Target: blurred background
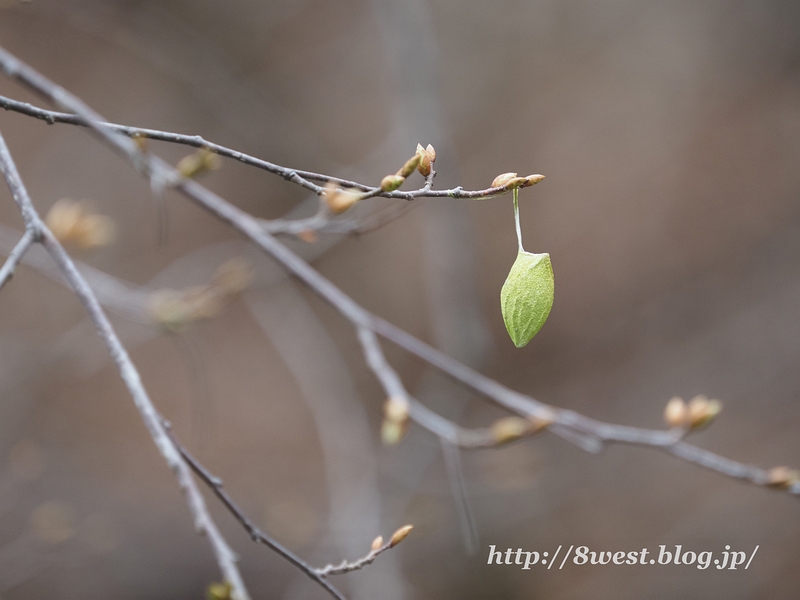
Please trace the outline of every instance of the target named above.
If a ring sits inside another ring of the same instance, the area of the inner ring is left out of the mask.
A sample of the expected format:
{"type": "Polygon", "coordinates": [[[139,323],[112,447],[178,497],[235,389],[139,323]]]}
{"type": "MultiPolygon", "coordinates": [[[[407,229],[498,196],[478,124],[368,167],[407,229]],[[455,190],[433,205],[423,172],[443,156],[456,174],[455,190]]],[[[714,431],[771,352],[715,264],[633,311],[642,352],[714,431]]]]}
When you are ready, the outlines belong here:
{"type": "MultiPolygon", "coordinates": [[[[719,419],[693,440],[704,448],[759,466],[800,465],[800,3],[783,0],[691,2],[536,0],[527,2],[251,0],[219,1],[1,0],[0,44],[116,122],[196,135],[280,164],[375,183],[413,154],[417,141],[437,148],[437,187],[486,188],[499,172],[544,173],[548,179],[520,195],[525,249],[552,254],[557,296],[549,321],[529,346],[517,351],[507,337],[499,310],[499,290],[516,253],[511,197],[482,201],[428,199],[381,229],[354,237],[321,236],[317,242],[285,241],[362,305],[514,389],[605,421],[659,428],[667,399],[705,394],[725,403],[719,419]]],[[[380,446],[382,391],[366,369],[350,325],[225,226],[177,195],[167,193],[168,241],[158,243],[159,209],[145,181],[84,131],[3,112],[0,125],[40,213],[62,198],[84,199],[117,224],[115,244],[73,255],[97,271],[88,271],[157,404],[186,445],[212,470],[255,522],[316,566],[364,555],[374,537],[413,522],[412,536],[367,569],[333,580],[352,600],[454,598],[796,598],[800,588],[798,499],[739,483],[647,449],[613,447],[592,456],[548,433],[500,450],[462,453],[460,467],[480,544],[471,554],[461,495],[453,492],[439,441],[414,426],[399,447],[380,446]],[[684,547],[695,552],[760,549],[747,572],[677,566],[566,566],[563,571],[485,565],[489,545],[540,552],[574,544],[607,551],[684,547]],[[206,284],[225,260],[246,258],[255,273],[252,286],[219,314],[169,334],[155,325],[148,307],[154,291],[206,284]]],[[[33,252],[0,296],[0,595],[4,598],[199,598],[220,575],[206,541],[195,534],[185,502],[73,294],[54,278],[48,258],[33,252]]],[[[279,177],[228,160],[203,183],[263,219],[312,215],[318,201],[279,177]]],[[[241,558],[242,573],[254,598],[326,598],[325,592],[271,552],[255,544],[211,497],[211,511],[241,558]]],[[[485,426],[503,413],[386,343],[387,355],[419,400],[466,426],[485,426]]],[[[0,246],[9,251],[23,225],[4,185],[0,191],[0,246]]],[[[0,94],[41,105],[37,97],[1,78],[0,94]]],[[[174,164],[191,150],[152,142],[153,150],[174,164]]],[[[356,218],[392,203],[378,200],[359,208],[356,218]]],[[[416,174],[404,189],[422,185],[416,174]]]]}

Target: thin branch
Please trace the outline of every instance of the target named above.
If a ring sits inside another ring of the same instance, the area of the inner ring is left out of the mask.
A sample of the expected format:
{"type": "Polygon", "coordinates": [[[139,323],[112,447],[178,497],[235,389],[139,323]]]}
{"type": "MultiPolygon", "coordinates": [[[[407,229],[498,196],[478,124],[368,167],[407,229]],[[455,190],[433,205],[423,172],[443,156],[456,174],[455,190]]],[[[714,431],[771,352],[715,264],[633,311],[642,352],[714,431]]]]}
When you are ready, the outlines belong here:
{"type": "Polygon", "coordinates": [[[143,385],[139,374],[102,308],[96,296],[61,245],[41,219],[36,211],[10,154],[4,139],[0,133],[0,168],[26,223],[27,231],[33,232],[57,264],[83,305],[101,338],[105,343],[136,406],[156,445],[169,466],[175,473],[195,521],[195,528],[208,537],[223,575],[231,584],[236,600],[248,600],[249,596],[236,566],[237,557],[220,533],[206,508],[205,503],[192,477],[191,472],[168,436],[162,424],[162,419],[152,403],[143,385]]]}
{"type": "Polygon", "coordinates": [[[5,262],[0,270],[0,290],[12,278],[16,268],[29,248],[34,242],[36,238],[36,232],[32,229],[27,229],[22,237],[9,254],[5,262]]]}
{"type": "MultiPolygon", "coordinates": [[[[363,308],[275,238],[261,228],[256,219],[195,182],[188,179],[177,186],[180,191],[221,219],[227,222],[275,259],[288,271],[334,307],[355,326],[367,328],[398,345],[510,411],[525,417],[533,417],[553,422],[549,430],[589,451],[598,451],[603,443],[620,443],[654,447],[706,468],[759,485],[766,485],[770,477],[765,470],[728,460],[675,439],[669,432],[608,424],[581,415],[573,411],[557,409],[506,387],[435,349],[363,308]]],[[[789,493],[800,496],[800,482],[788,488],[789,493]]]]}
{"type": "Polygon", "coordinates": [[[310,217],[302,219],[286,220],[288,219],[262,220],[261,222],[266,231],[273,234],[287,234],[300,236],[309,231],[338,234],[361,234],[374,231],[402,216],[418,204],[410,202],[402,202],[373,214],[362,218],[333,218],[329,211],[321,211],[310,217]]]}
{"type": "Polygon", "coordinates": [[[234,517],[248,533],[253,541],[267,546],[295,566],[330,593],[336,600],[346,600],[339,591],[323,578],[326,576],[307,563],[276,540],[259,529],[230,496],[223,487],[223,481],[215,476],[192,455],[175,437],[168,422],[163,421],[166,430],[172,442],[186,462],[194,472],[212,491],[234,517]]]}
{"type": "MultiPolygon", "coordinates": [[[[352,188],[366,192],[362,199],[376,196],[409,200],[417,198],[436,198],[447,197],[463,199],[489,199],[512,191],[512,186],[503,186],[469,191],[459,187],[446,190],[431,190],[431,177],[426,178],[426,184],[417,190],[384,192],[378,187],[319,173],[285,167],[209,141],[198,135],[187,135],[105,122],[97,114],[87,121],[79,112],[67,113],[45,110],[27,103],[0,96],[0,108],[40,119],[50,124],[61,123],[82,126],[91,126],[89,120],[107,130],[120,133],[132,138],[138,137],[208,149],[220,155],[278,175],[319,195],[323,193],[324,187],[313,184],[311,181],[332,182],[344,188],[352,188]]],[[[4,65],[9,64],[11,68],[3,67],[10,76],[15,78],[31,76],[19,67],[21,63],[9,54],[5,52],[2,60],[4,65]]],[[[56,95],[49,95],[48,99],[66,107],[71,106],[56,95]]],[[[22,82],[35,86],[36,82],[32,80],[22,82]]]]}
{"type": "Polygon", "coordinates": [[[327,577],[331,575],[336,575],[343,574],[359,570],[368,565],[372,564],[379,555],[395,546],[391,540],[372,550],[368,554],[361,558],[351,562],[345,560],[341,563],[337,565],[330,564],[322,568],[315,569],[315,573],[321,577],[327,577]]]}
{"type": "MultiPolygon", "coordinates": [[[[725,458],[687,443],[670,432],[603,423],[569,410],[557,409],[508,388],[435,349],[363,308],[265,230],[259,221],[194,181],[177,179],[175,171],[160,159],[139,152],[130,157],[139,170],[152,177],[154,172],[176,181],[176,189],[230,225],[279,262],[284,268],[334,307],[358,329],[368,329],[398,345],[508,410],[521,416],[539,418],[552,422],[548,430],[590,451],[599,451],[607,442],[652,447],[711,470],[758,485],[767,485],[770,480],[769,473],[765,470],[725,458]],[[147,168],[140,168],[144,159],[147,168]]],[[[46,98],[71,110],[88,123],[96,116],[81,102],[70,96],[74,101],[66,104],[63,90],[0,49],[0,65],[11,76],[46,98]]],[[[446,195],[456,197],[485,197],[510,190],[501,187],[477,192],[463,192],[460,187],[442,193],[424,191],[384,194],[389,197],[408,197],[446,195]]],[[[129,148],[117,136],[103,135],[105,141],[126,155],[129,148]]],[[[785,488],[791,494],[800,496],[800,481],[785,488]]],[[[329,178],[323,180],[341,182],[343,186],[351,183],[329,178]]],[[[96,129],[103,125],[90,123],[96,129]]]]}

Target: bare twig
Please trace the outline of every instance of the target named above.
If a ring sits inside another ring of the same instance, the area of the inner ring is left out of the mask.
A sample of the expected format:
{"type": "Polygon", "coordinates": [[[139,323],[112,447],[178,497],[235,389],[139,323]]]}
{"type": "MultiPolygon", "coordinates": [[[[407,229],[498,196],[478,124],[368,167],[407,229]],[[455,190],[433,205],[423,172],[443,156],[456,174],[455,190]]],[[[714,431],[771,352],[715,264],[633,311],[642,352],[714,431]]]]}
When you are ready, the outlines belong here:
{"type": "Polygon", "coordinates": [[[191,472],[168,436],[162,424],[162,419],[152,403],[141,381],[140,376],[92,290],[89,286],[59,242],[38,215],[23,183],[3,138],[0,133],[0,169],[23,216],[26,226],[26,234],[31,233],[31,240],[38,239],[54,260],[84,306],[100,337],[105,343],[136,406],[156,445],[177,477],[195,521],[195,528],[208,537],[224,577],[231,585],[236,598],[240,600],[247,600],[249,596],[236,566],[237,557],[222,536],[207,510],[204,501],[191,476],[191,472]]]}
{"type": "Polygon", "coordinates": [[[309,577],[324,588],[337,600],[345,600],[339,591],[323,578],[326,576],[307,563],[276,540],[259,529],[230,496],[223,487],[223,481],[215,476],[194,457],[175,437],[168,422],[163,421],[166,430],[173,444],[194,472],[211,490],[248,533],[253,541],[265,545],[294,565],[309,577]]]}
{"type": "MultiPolygon", "coordinates": [[[[344,188],[353,188],[365,193],[360,199],[378,196],[404,199],[448,197],[463,199],[489,199],[509,192],[513,187],[508,185],[478,190],[464,190],[460,187],[444,190],[432,190],[432,175],[427,177],[424,186],[416,190],[384,192],[378,187],[319,173],[284,167],[209,141],[198,135],[188,135],[104,122],[98,115],[94,113],[90,121],[106,130],[120,133],[130,137],[138,137],[208,149],[220,155],[278,175],[319,195],[323,193],[324,188],[310,182],[317,181],[325,183],[332,182],[344,188]]],[[[50,124],[60,123],[94,127],[75,110],[74,114],[45,110],[27,103],[0,96],[0,108],[40,119],[50,124]]],[[[13,70],[22,63],[5,52],[3,63],[11,65],[11,70],[5,69],[10,76],[15,77],[14,72],[30,77],[30,73],[26,73],[24,69],[13,70]],[[10,64],[8,58],[14,60],[10,64]]],[[[48,97],[50,100],[69,109],[70,104],[64,103],[65,97],[55,94],[48,97]]],[[[29,83],[36,83],[33,78],[29,83]]]]}
{"type": "Polygon", "coordinates": [[[351,562],[345,560],[337,565],[330,564],[322,568],[315,569],[316,574],[323,578],[332,575],[336,575],[343,574],[362,569],[366,566],[372,564],[377,557],[379,555],[393,547],[394,545],[391,540],[373,549],[363,557],[351,562]]]}
{"type": "Polygon", "coordinates": [[[416,206],[416,203],[404,202],[395,205],[363,218],[353,218],[339,219],[335,218],[327,211],[320,211],[309,218],[289,220],[285,219],[263,220],[261,222],[265,230],[273,234],[287,234],[299,236],[309,231],[338,234],[361,234],[373,231],[385,225],[398,218],[416,206]]]}
{"type": "Polygon", "coordinates": [[[36,238],[36,232],[28,227],[22,237],[9,254],[5,262],[0,270],[0,289],[12,278],[15,270],[18,265],[27,251],[34,242],[36,238]]]}

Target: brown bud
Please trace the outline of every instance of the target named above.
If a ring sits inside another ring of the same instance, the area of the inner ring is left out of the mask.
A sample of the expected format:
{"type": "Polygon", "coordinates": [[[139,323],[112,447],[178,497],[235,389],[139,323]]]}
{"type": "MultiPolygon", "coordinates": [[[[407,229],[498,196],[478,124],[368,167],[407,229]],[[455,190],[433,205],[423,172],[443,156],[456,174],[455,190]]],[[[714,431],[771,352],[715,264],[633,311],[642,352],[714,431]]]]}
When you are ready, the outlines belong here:
{"type": "Polygon", "coordinates": [[[394,547],[406,538],[409,533],[413,528],[413,525],[405,525],[394,532],[391,538],[390,547],[394,547]]]}
{"type": "Polygon", "coordinates": [[[63,244],[70,244],[80,249],[89,249],[110,244],[115,236],[115,227],[113,222],[109,217],[93,214],[88,209],[82,202],[76,202],[65,198],[56,202],[45,217],[45,223],[56,238],[63,244]]]}
{"type": "Polygon", "coordinates": [[[318,235],[316,231],[312,229],[306,229],[301,231],[296,234],[298,238],[308,243],[316,243],[318,240],[318,235]]]}
{"type": "Polygon", "coordinates": [[[399,188],[403,183],[405,178],[401,176],[396,174],[397,175],[386,175],[381,182],[381,190],[384,192],[390,192],[395,190],[399,188]]]}
{"type": "Polygon", "coordinates": [[[800,472],[797,471],[785,466],[778,466],[769,470],[768,474],[769,478],[767,482],[768,486],[786,489],[800,482],[800,472]]]}
{"type": "Polygon", "coordinates": [[[330,181],[326,185],[324,191],[323,199],[330,211],[334,214],[341,214],[355,205],[358,201],[358,195],[351,192],[342,190],[338,188],[336,182],[330,181]]]}
{"type": "Polygon", "coordinates": [[[420,162],[421,155],[417,153],[409,159],[406,162],[400,170],[395,174],[403,178],[406,178],[412,174],[417,168],[420,162]]]}
{"type": "Polygon", "coordinates": [[[379,535],[373,541],[371,545],[371,551],[376,551],[380,549],[383,545],[383,537],[379,535]]]}
{"type": "Polygon", "coordinates": [[[430,159],[431,163],[434,163],[436,159],[436,152],[434,148],[431,144],[428,144],[426,148],[426,153],[430,159]]]}
{"type": "Polygon", "coordinates": [[[686,428],[689,424],[689,413],[687,404],[681,397],[673,397],[666,405],[664,412],[664,420],[668,427],[673,428],[686,428]]]}
{"type": "Polygon", "coordinates": [[[535,416],[530,416],[528,419],[531,425],[530,426],[529,435],[533,435],[540,432],[552,424],[555,418],[555,415],[546,418],[535,416]]]}
{"type": "Polygon", "coordinates": [[[519,187],[528,187],[536,184],[543,180],[546,176],[539,174],[534,174],[528,176],[524,178],[524,183],[519,187]]]}
{"type": "Polygon", "coordinates": [[[331,198],[326,197],[327,204],[333,214],[340,214],[350,209],[357,203],[359,199],[357,195],[351,192],[345,191],[337,191],[331,198]]]}
{"type": "Polygon", "coordinates": [[[517,173],[513,173],[509,172],[498,175],[493,181],[490,187],[492,188],[505,186],[508,183],[515,178],[517,178],[517,173]]]}
{"type": "Polygon", "coordinates": [[[692,399],[689,403],[688,408],[690,429],[699,429],[708,426],[714,420],[721,410],[722,406],[718,400],[710,400],[705,396],[701,395],[692,399]]]}
{"type": "Polygon", "coordinates": [[[420,158],[420,160],[417,169],[423,177],[428,177],[431,172],[431,164],[432,162],[429,155],[425,149],[420,145],[422,144],[417,144],[417,154],[420,158]]]}

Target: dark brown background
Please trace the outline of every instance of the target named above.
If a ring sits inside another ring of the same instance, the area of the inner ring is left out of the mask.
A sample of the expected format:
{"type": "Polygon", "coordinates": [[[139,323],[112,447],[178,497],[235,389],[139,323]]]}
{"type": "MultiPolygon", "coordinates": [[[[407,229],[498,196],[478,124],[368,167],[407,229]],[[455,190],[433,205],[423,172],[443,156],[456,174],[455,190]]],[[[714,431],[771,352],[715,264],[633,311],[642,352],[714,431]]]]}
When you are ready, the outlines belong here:
{"type": "MultiPolygon", "coordinates": [[[[356,239],[293,243],[317,268],[365,306],[516,389],[608,421],[660,428],[662,407],[671,396],[704,393],[723,400],[724,412],[696,443],[735,459],[760,465],[800,464],[800,237],[800,4],[789,1],[646,2],[626,0],[506,2],[417,1],[148,1],[0,1],[0,43],[117,122],[196,134],[281,164],[377,182],[411,154],[417,141],[437,146],[437,186],[485,187],[500,172],[545,173],[547,180],[521,195],[525,247],[552,254],[557,299],[549,321],[528,348],[515,350],[503,328],[497,295],[516,252],[509,198],[481,202],[425,200],[399,221],[356,239]]],[[[800,536],[797,499],[735,482],[648,450],[614,447],[595,457],[549,435],[504,449],[463,455],[464,473],[482,544],[476,556],[467,555],[437,442],[415,428],[399,448],[379,448],[381,391],[364,368],[352,331],[336,313],[290,283],[227,228],[177,196],[168,196],[170,232],[166,247],[156,244],[157,212],[146,183],[84,132],[3,112],[0,124],[40,211],[62,197],[85,198],[120,226],[116,245],[76,257],[143,290],[106,293],[119,326],[153,398],[182,436],[261,526],[317,565],[362,555],[374,538],[410,521],[417,526],[406,542],[367,570],[336,580],[351,598],[797,598],[800,536]],[[485,566],[488,545],[552,552],[559,544],[628,551],[680,544],[693,551],[760,548],[748,572],[682,567],[566,567],[562,572],[485,566]],[[226,257],[247,255],[259,272],[254,288],[221,315],[175,336],[160,335],[145,321],[143,291],[203,283],[226,257]]],[[[205,540],[195,536],[185,503],[72,294],[34,269],[23,267],[0,295],[0,594],[5,598],[200,598],[218,573],[205,540]]],[[[315,201],[281,179],[228,161],[205,182],[237,205],[265,218],[312,212],[315,201]]],[[[324,593],[270,552],[254,545],[215,504],[212,511],[242,558],[242,570],[254,597],[324,598],[324,593]]],[[[387,346],[410,389],[424,402],[467,425],[484,425],[502,414],[387,346]]],[[[22,227],[6,188],[0,190],[0,219],[6,227],[22,227]]],[[[2,79],[0,94],[36,102],[28,92],[2,79]]],[[[155,144],[161,156],[176,162],[187,150],[155,144]]],[[[2,229],[4,247],[16,240],[2,229]]]]}

